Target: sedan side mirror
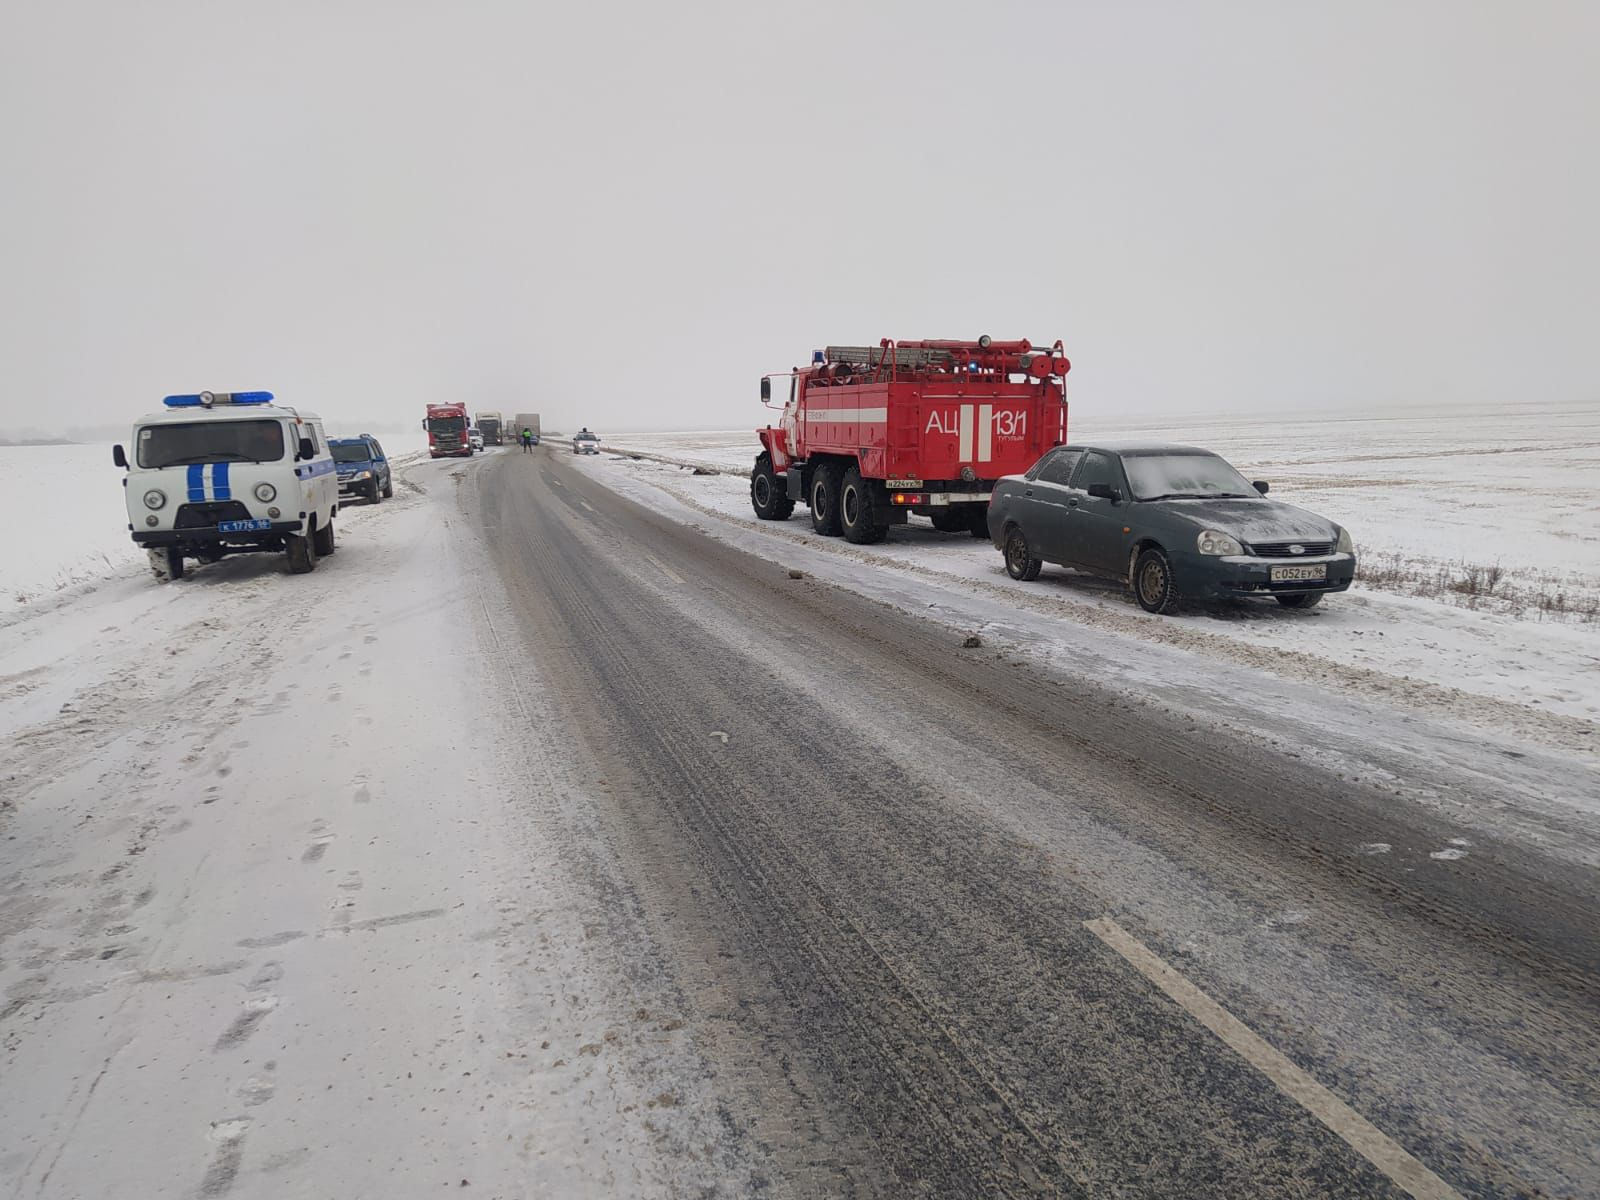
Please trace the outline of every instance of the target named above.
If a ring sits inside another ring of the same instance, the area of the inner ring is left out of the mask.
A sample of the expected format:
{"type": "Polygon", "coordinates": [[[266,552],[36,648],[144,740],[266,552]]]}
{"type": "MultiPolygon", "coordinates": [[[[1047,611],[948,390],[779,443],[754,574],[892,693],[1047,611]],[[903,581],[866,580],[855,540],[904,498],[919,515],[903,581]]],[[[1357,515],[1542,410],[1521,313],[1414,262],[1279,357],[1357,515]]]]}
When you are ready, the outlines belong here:
{"type": "Polygon", "coordinates": [[[771,382],[770,377],[762,377],[760,384],[760,391],[762,402],[770,402],[771,396],[771,382]]]}
{"type": "Polygon", "coordinates": [[[299,439],[298,452],[298,458],[302,460],[309,460],[313,458],[315,453],[315,447],[310,437],[303,437],[299,439]]]}
{"type": "Polygon", "coordinates": [[[1267,494],[1269,490],[1269,482],[1262,480],[1254,481],[1253,485],[1257,492],[1263,495],[1267,494]]]}
{"type": "Polygon", "coordinates": [[[124,448],[120,443],[113,446],[113,460],[116,466],[124,469],[128,469],[128,461],[125,453],[124,448]]]}
{"type": "Polygon", "coordinates": [[[1120,492],[1109,484],[1101,483],[1090,483],[1087,488],[1087,493],[1090,497],[1107,500],[1115,503],[1120,501],[1121,497],[1120,492]]]}

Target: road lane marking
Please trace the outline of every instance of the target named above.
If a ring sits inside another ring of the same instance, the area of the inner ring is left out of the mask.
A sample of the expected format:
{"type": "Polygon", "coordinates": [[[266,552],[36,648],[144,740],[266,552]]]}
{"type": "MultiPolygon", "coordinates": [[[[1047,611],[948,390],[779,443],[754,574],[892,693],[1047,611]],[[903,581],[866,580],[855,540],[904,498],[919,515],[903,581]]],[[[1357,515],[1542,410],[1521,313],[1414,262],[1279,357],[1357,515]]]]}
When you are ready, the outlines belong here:
{"type": "Polygon", "coordinates": [[[591,512],[595,511],[593,507],[586,501],[580,499],[579,502],[583,508],[591,512]]]}
{"type": "Polygon", "coordinates": [[[1464,1200],[1457,1191],[1244,1024],[1109,917],[1084,922],[1085,927],[1269,1079],[1393,1181],[1401,1189],[1418,1200],[1464,1200]]]}

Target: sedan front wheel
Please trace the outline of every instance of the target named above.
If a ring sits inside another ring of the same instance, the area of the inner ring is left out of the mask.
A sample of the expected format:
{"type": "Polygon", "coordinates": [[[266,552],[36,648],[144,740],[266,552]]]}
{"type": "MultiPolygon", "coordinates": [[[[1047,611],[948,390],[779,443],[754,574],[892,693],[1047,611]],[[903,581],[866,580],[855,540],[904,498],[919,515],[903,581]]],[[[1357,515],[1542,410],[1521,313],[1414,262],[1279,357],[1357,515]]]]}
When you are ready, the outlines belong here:
{"type": "Polygon", "coordinates": [[[1140,553],[1135,560],[1131,581],[1136,600],[1145,611],[1157,614],[1171,614],[1177,610],[1182,600],[1174,579],[1169,558],[1160,547],[1149,547],[1140,553]]]}
{"type": "Polygon", "coordinates": [[[1019,528],[1013,527],[1008,533],[1004,546],[1004,555],[1007,572],[1013,579],[1026,582],[1037,579],[1042,569],[1043,561],[1034,556],[1025,536],[1019,528]]]}

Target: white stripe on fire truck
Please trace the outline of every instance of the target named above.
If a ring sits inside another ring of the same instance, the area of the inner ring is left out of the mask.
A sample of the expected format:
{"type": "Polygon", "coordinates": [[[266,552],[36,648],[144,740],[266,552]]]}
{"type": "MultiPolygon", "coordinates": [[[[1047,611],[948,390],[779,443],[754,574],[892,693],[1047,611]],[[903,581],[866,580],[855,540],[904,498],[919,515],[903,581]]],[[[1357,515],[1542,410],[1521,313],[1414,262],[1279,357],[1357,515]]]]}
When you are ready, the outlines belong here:
{"type": "Polygon", "coordinates": [[[974,406],[970,404],[960,405],[958,441],[958,462],[964,464],[971,461],[973,446],[973,418],[974,406]]]}
{"type": "Polygon", "coordinates": [[[804,418],[809,422],[882,422],[887,420],[887,408],[845,408],[817,410],[808,407],[804,418]]]}
{"type": "Polygon", "coordinates": [[[992,458],[993,405],[981,403],[978,407],[978,419],[977,461],[981,463],[989,463],[992,458]]]}

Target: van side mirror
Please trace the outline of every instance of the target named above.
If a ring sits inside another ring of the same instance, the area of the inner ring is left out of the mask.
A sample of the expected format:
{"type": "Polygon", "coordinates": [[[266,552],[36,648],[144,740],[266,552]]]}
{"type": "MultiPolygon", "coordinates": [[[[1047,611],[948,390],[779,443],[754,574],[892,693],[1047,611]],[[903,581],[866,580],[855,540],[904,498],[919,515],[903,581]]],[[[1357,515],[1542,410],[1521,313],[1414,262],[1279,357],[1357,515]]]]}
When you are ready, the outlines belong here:
{"type": "Polygon", "coordinates": [[[1253,484],[1256,491],[1260,494],[1264,495],[1268,493],[1269,489],[1269,482],[1262,480],[1256,480],[1253,484]]]}
{"type": "Polygon", "coordinates": [[[299,440],[298,451],[298,458],[302,460],[308,460],[313,458],[315,453],[314,445],[311,438],[302,436],[299,440]]]}
{"type": "Polygon", "coordinates": [[[1090,497],[1107,500],[1115,503],[1120,501],[1121,497],[1120,492],[1109,484],[1101,483],[1090,483],[1087,488],[1087,493],[1090,497]]]}
{"type": "Polygon", "coordinates": [[[120,443],[113,446],[113,460],[116,466],[124,469],[128,469],[128,462],[124,448],[120,443]]]}
{"type": "Polygon", "coordinates": [[[762,402],[770,402],[771,398],[771,382],[770,377],[762,377],[760,384],[760,391],[762,402]]]}

